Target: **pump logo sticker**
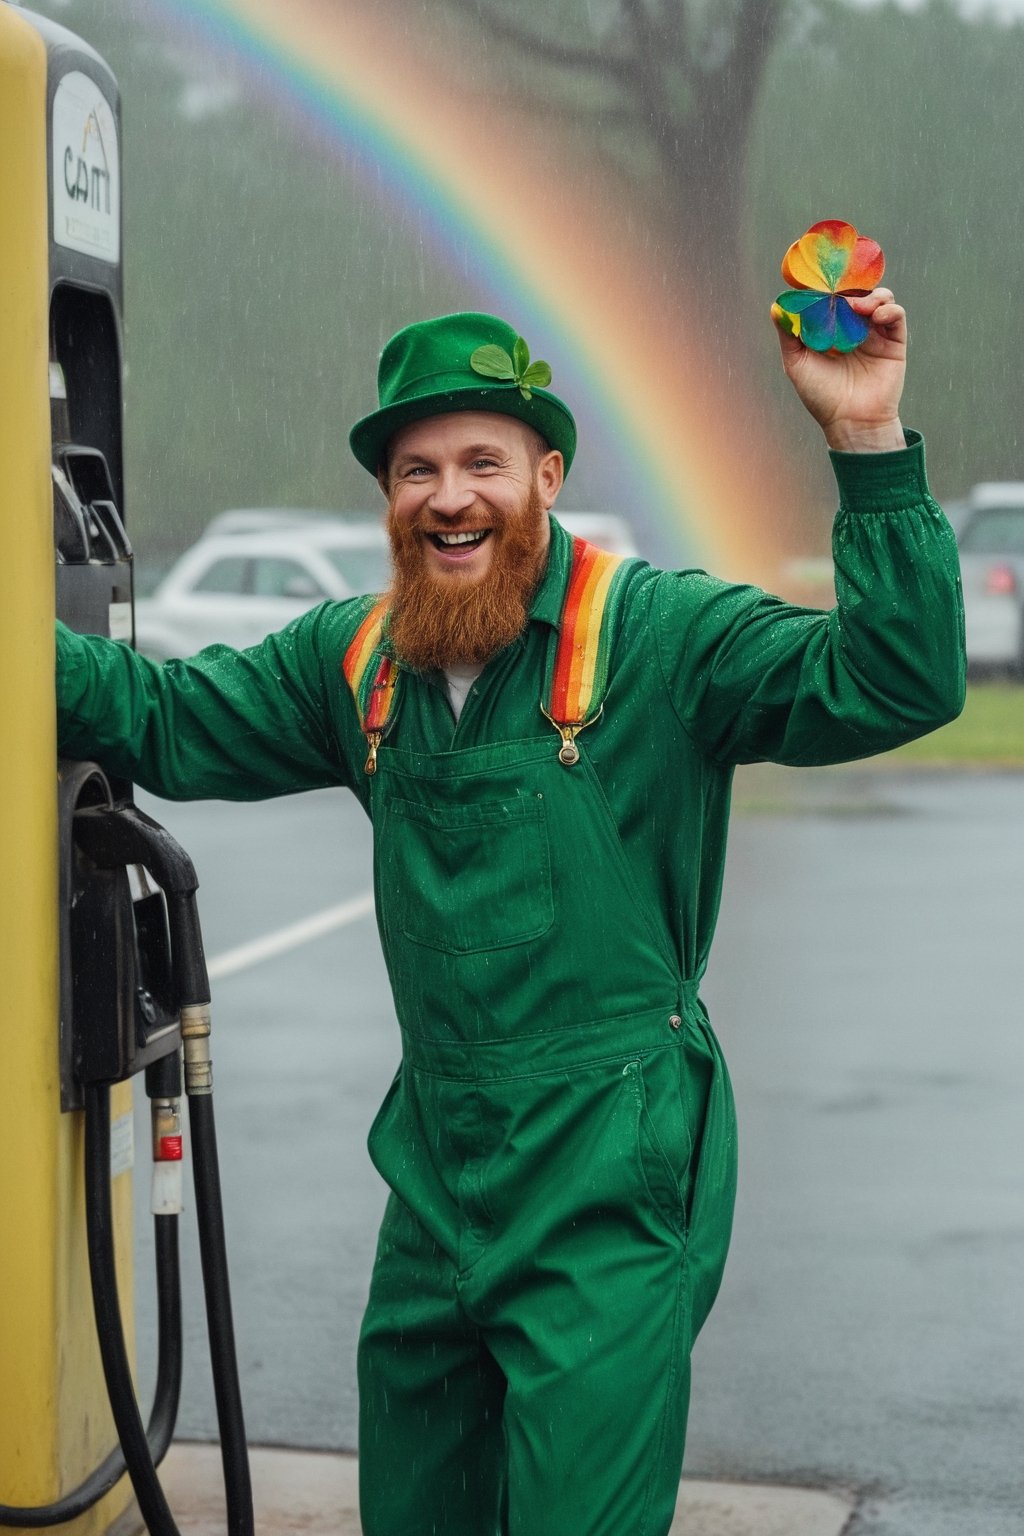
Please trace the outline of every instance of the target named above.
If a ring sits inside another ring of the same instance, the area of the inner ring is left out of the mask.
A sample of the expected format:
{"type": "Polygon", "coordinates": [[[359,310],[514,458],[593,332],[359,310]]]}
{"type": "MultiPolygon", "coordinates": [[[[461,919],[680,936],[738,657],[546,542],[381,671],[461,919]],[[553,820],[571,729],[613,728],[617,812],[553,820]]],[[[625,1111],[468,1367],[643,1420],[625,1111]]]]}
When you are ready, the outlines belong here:
{"type": "Polygon", "coordinates": [[[117,127],[110,105],[95,82],[80,71],[71,71],[61,79],[54,96],[52,126],[52,181],[54,241],[63,247],[116,264],[120,257],[120,175],[117,127]]]}

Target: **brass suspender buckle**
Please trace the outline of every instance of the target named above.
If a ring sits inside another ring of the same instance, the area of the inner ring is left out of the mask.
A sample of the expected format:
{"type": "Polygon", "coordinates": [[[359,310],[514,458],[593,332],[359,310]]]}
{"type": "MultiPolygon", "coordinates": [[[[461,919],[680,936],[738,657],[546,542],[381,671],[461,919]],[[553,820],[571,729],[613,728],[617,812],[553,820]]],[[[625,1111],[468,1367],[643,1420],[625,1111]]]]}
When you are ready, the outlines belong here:
{"type": "Polygon", "coordinates": [[[599,719],[603,711],[603,703],[595,713],[586,721],[561,723],[555,720],[541,702],[540,707],[542,713],[559,734],[561,745],[558,752],[558,759],[566,768],[574,765],[580,760],[580,752],[575,739],[579,732],[599,719]]]}
{"type": "Polygon", "coordinates": [[[365,775],[371,776],[377,772],[377,752],[383,736],[383,731],[367,731],[366,735],[368,746],[368,754],[364,766],[365,775]]]}

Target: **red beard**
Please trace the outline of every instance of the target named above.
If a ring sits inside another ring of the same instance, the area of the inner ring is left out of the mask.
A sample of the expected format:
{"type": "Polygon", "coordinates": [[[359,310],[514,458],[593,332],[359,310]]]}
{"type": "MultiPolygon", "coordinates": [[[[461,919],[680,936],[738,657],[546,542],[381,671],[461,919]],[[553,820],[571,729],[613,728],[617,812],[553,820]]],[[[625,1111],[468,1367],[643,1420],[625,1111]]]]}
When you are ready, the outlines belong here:
{"type": "Polygon", "coordinates": [[[446,666],[484,664],[523,632],[545,559],[543,539],[546,512],[535,486],[520,511],[500,518],[489,509],[488,519],[493,547],[489,569],[480,579],[456,572],[440,574],[427,568],[420,529],[436,521],[426,512],[409,523],[397,520],[389,511],[387,526],[391,544],[393,580],[388,594],[391,606],[388,632],[397,658],[416,671],[443,670],[446,666]]]}

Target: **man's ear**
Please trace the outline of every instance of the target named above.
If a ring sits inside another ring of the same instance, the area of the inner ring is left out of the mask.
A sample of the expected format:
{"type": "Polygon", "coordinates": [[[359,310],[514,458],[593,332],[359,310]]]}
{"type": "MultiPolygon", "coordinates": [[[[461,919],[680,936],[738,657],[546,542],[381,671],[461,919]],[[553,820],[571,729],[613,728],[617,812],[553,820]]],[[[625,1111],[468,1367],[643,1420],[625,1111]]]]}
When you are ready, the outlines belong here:
{"type": "Polygon", "coordinates": [[[564,461],[561,452],[557,450],[550,450],[540,458],[537,467],[537,485],[544,508],[548,510],[553,506],[564,481],[564,461]]]}
{"type": "Polygon", "coordinates": [[[376,478],[379,486],[386,500],[390,500],[390,492],[389,471],[386,462],[382,462],[378,468],[376,478]]]}

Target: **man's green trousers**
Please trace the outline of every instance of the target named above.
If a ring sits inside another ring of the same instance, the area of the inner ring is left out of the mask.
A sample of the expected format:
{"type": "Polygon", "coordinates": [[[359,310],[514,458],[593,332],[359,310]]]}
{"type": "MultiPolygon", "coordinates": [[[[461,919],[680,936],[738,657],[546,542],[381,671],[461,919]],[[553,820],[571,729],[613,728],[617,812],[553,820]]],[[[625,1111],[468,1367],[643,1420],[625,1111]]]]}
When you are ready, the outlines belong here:
{"type": "Polygon", "coordinates": [[[572,769],[560,765],[553,737],[432,755],[386,750],[373,786],[377,890],[382,932],[404,1038],[403,1065],[370,1135],[371,1156],[391,1187],[360,1347],[362,1523],[368,1536],[663,1536],[671,1522],[682,1463],[692,1343],[717,1291],[729,1239],[735,1183],[735,1124],[726,1070],[692,984],[682,980],[663,924],[635,880],[587,752],[572,769]]]}

